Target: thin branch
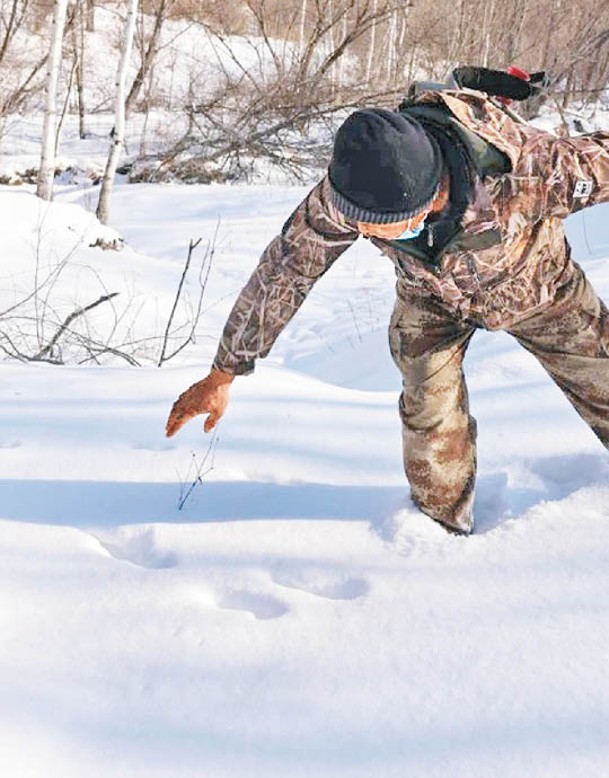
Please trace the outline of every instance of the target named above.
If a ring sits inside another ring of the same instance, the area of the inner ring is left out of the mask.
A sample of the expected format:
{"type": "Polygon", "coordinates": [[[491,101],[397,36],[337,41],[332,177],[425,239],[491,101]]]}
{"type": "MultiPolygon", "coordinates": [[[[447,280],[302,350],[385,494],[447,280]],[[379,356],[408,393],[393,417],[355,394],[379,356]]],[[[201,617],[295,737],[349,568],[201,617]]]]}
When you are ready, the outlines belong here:
{"type": "Polygon", "coordinates": [[[92,310],[103,303],[117,296],[120,293],[116,292],[108,295],[104,295],[88,305],[73,311],[64,321],[48,344],[41,349],[38,353],[31,358],[32,361],[41,361],[55,346],[74,320],[82,316],[86,313],[92,310]]]}
{"type": "Polygon", "coordinates": [[[192,479],[187,489],[184,482],[180,481],[180,497],[178,501],[178,510],[182,510],[185,504],[196,487],[203,483],[203,478],[214,469],[215,454],[219,438],[217,438],[217,431],[214,430],[208,447],[200,463],[196,463],[196,455],[193,451],[191,462],[186,477],[187,480],[192,479]],[[189,476],[193,465],[195,469],[194,477],[189,476]],[[211,464],[205,470],[205,465],[211,456],[211,464]]]}
{"type": "Polygon", "coordinates": [[[190,240],[188,252],[184,267],[178,286],[172,307],[167,322],[163,338],[161,350],[159,358],[158,364],[159,368],[165,360],[165,355],[171,327],[177,308],[188,272],[191,262],[194,250],[201,242],[201,237],[195,241],[190,240]]]}

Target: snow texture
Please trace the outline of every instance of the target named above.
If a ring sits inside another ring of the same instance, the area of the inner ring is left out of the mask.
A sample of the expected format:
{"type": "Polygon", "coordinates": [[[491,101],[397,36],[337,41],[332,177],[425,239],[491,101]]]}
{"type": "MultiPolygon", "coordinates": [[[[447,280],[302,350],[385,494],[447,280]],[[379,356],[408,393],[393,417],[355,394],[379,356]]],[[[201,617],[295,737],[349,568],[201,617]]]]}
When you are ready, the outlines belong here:
{"type": "MultiPolygon", "coordinates": [[[[162,434],[169,407],[181,390],[207,373],[224,320],[262,250],[306,190],[286,187],[124,185],[114,189],[112,224],[127,245],[118,253],[91,247],[101,229],[90,215],[92,188],[60,185],[55,204],[42,206],[28,189],[0,188],[1,308],[25,288],[38,245],[59,257],[72,250],[74,269],[57,291],[69,305],[115,288],[141,313],[132,326],[157,333],[172,303],[190,238],[219,236],[196,343],[164,368],[127,366],[118,360],[99,366],[1,363],[3,391],[0,406],[0,774],[5,778],[247,778],[278,776],[294,778],[574,778],[609,775],[609,678],[606,668],[609,633],[609,468],[606,452],[531,356],[505,334],[478,332],[465,362],[472,405],[479,424],[479,473],[475,536],[453,538],[412,507],[402,469],[397,401],[401,381],[387,353],[386,328],[393,297],[393,269],[369,245],[357,244],[325,275],[255,375],[234,382],[230,407],[219,428],[212,469],[177,510],[210,444],[198,419],[169,441],[162,434]]],[[[609,206],[598,206],[568,220],[574,250],[600,294],[609,301],[609,206]]]]}

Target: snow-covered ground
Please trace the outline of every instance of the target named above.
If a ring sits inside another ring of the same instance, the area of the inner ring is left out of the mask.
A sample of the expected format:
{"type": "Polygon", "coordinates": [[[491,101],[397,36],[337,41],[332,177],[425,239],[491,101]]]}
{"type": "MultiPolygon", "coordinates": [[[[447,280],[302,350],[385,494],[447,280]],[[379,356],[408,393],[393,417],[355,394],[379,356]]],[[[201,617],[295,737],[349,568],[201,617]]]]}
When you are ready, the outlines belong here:
{"type": "MultiPolygon", "coordinates": [[[[609,464],[606,452],[531,357],[504,334],[477,333],[465,364],[473,409],[479,424],[479,473],[476,534],[466,539],[449,536],[413,508],[402,471],[397,401],[400,381],[386,347],[386,326],[393,299],[393,269],[369,245],[357,243],[325,276],[254,376],[236,380],[211,453],[198,419],[167,441],[163,422],[176,395],[207,372],[227,312],[262,250],[306,190],[286,187],[117,186],[112,203],[112,224],[127,243],[120,253],[90,247],[100,229],[80,207],[94,208],[92,188],[58,187],[54,206],[41,205],[27,189],[0,188],[0,309],[27,291],[35,268],[71,253],[69,267],[52,290],[58,310],[67,312],[105,292],[120,291],[122,324],[140,337],[158,334],[172,304],[190,238],[218,239],[196,343],[159,370],[145,351],[139,368],[114,359],[97,366],[0,363],[0,774],[5,778],[404,778],[549,778],[609,775],[609,678],[606,668],[609,639],[609,464]],[[213,462],[213,469],[188,493],[198,474],[213,462]]],[[[598,206],[568,221],[574,248],[600,294],[609,301],[609,206],[598,206]]],[[[102,305],[93,319],[100,331],[110,324],[102,305]]]]}

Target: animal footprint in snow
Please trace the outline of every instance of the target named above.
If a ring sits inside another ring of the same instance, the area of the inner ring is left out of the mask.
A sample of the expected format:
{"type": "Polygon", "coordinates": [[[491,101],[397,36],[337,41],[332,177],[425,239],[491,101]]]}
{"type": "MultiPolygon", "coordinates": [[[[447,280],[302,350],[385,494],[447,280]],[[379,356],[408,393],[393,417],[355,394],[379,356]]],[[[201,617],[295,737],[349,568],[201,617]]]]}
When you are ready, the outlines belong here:
{"type": "Polygon", "coordinates": [[[263,620],[277,618],[288,612],[289,608],[282,602],[278,599],[270,595],[246,590],[229,590],[217,596],[216,603],[218,607],[227,610],[244,611],[252,614],[256,619],[263,620]]]}
{"type": "Polygon", "coordinates": [[[295,572],[291,571],[276,571],[272,577],[273,582],[282,586],[306,592],[324,598],[335,600],[354,600],[368,593],[370,589],[368,582],[363,579],[346,577],[340,575],[330,574],[324,570],[295,572]]]}
{"type": "Polygon", "coordinates": [[[122,528],[116,533],[102,535],[96,534],[94,535],[102,547],[115,559],[124,560],[138,566],[150,569],[161,569],[175,566],[176,558],[171,552],[163,551],[157,545],[153,528],[127,528],[122,528]]]}

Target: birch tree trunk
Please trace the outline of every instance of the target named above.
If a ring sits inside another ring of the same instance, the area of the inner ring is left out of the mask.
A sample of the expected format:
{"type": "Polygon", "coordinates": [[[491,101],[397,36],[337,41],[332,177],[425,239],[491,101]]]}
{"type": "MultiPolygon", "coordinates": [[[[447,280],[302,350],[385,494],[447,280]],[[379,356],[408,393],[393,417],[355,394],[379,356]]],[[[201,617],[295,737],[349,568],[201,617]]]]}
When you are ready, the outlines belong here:
{"type": "Polygon", "coordinates": [[[307,0],[303,0],[301,10],[301,14],[299,34],[299,58],[302,58],[304,52],[305,46],[305,36],[307,17],[307,0]]]}
{"type": "Polygon", "coordinates": [[[87,137],[85,118],[86,117],[84,81],[85,75],[85,10],[82,0],[74,6],[74,19],[71,28],[72,38],[74,71],[76,86],[76,91],[79,122],[79,136],[82,140],[87,137]]]}
{"type": "Polygon", "coordinates": [[[388,41],[386,38],[386,78],[387,86],[390,88],[392,81],[395,81],[395,71],[397,60],[396,48],[397,30],[397,15],[395,9],[391,15],[388,22],[388,41]]]}
{"type": "Polygon", "coordinates": [[[95,0],[85,0],[86,6],[86,32],[95,32],[95,0]]]}
{"type": "Polygon", "coordinates": [[[121,50],[121,55],[116,78],[115,91],[115,120],[109,153],[100,192],[96,215],[102,224],[107,224],[109,216],[109,202],[119,158],[124,144],[125,122],[126,84],[128,67],[131,59],[138,4],[138,0],[128,0],[128,7],[121,50]]]}
{"type": "MultiPolygon", "coordinates": [[[[378,22],[375,21],[371,27],[370,36],[370,40],[366,70],[365,81],[367,85],[370,84],[372,77],[372,72],[373,62],[375,61],[376,35],[378,22]]],[[[373,13],[376,14],[378,7],[378,0],[374,0],[373,5],[373,13]]]]}
{"type": "Polygon", "coordinates": [[[140,66],[134,80],[126,99],[125,108],[125,114],[127,119],[138,98],[146,77],[151,70],[155,59],[159,51],[161,39],[161,33],[163,25],[167,18],[169,12],[175,3],[174,0],[160,0],[154,14],[154,22],[153,29],[147,44],[143,45],[143,51],[140,66]]]}
{"type": "Polygon", "coordinates": [[[61,62],[63,36],[67,7],[67,0],[54,0],[50,54],[48,60],[46,83],[46,101],[43,128],[41,158],[37,182],[36,194],[41,198],[48,201],[52,200],[53,183],[55,167],[56,105],[57,88],[61,62]]]}

